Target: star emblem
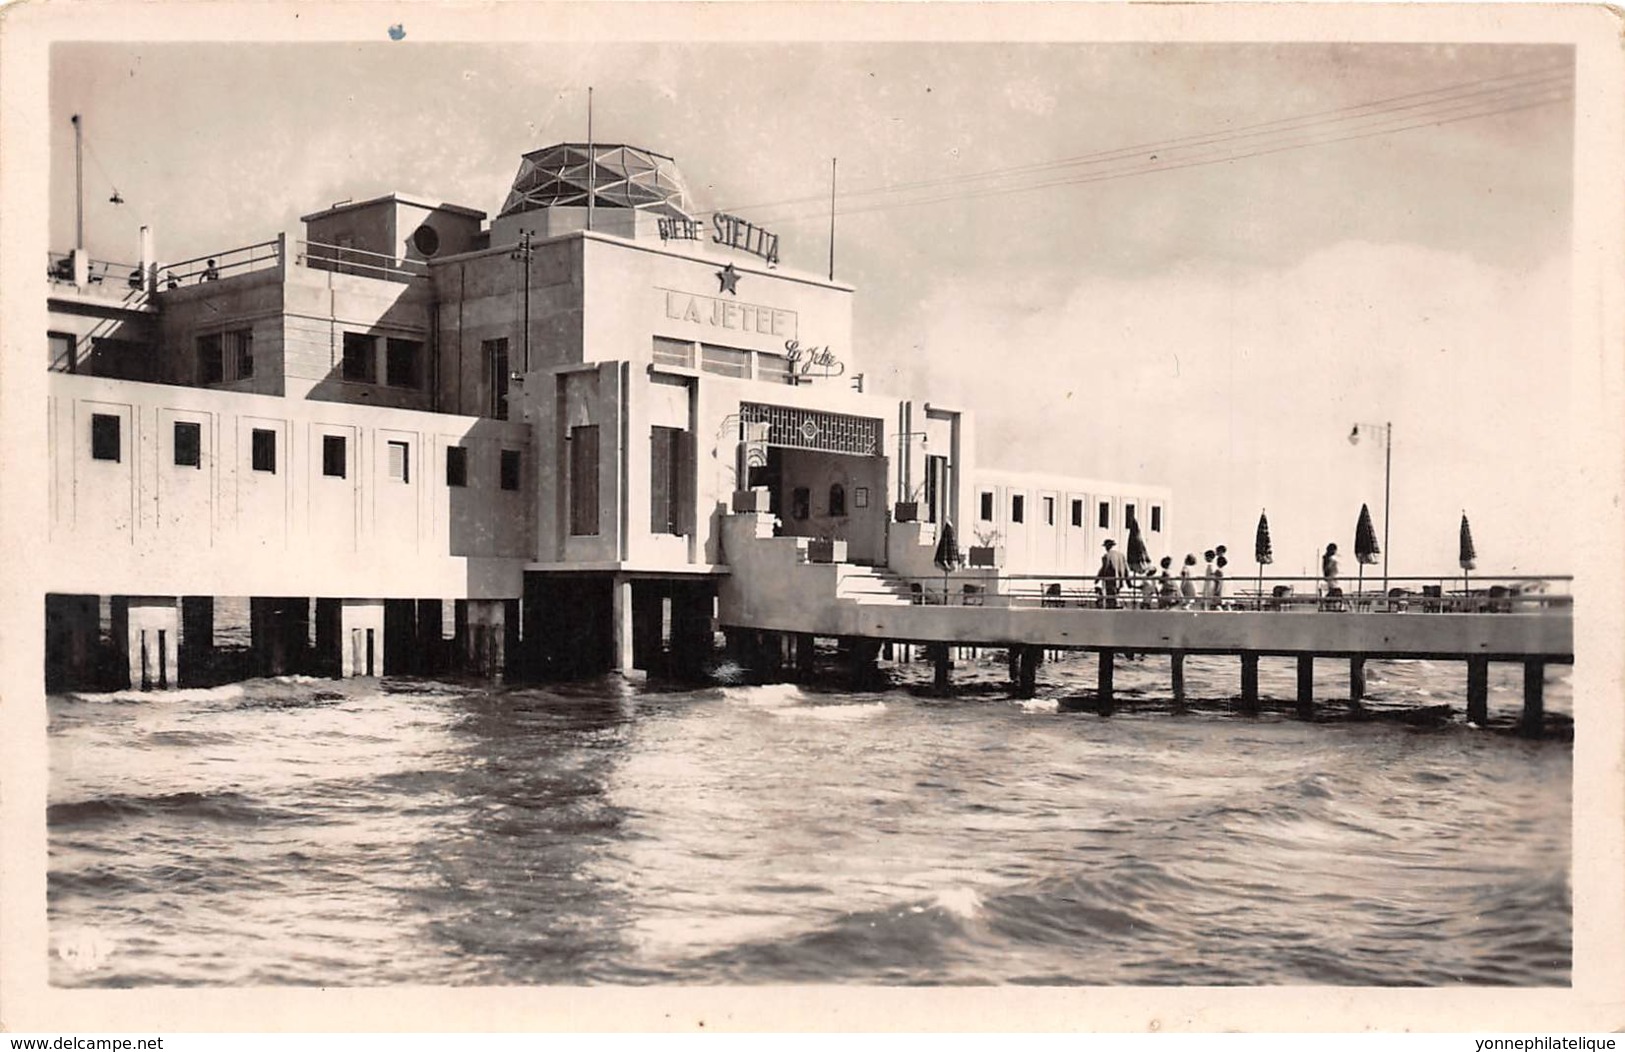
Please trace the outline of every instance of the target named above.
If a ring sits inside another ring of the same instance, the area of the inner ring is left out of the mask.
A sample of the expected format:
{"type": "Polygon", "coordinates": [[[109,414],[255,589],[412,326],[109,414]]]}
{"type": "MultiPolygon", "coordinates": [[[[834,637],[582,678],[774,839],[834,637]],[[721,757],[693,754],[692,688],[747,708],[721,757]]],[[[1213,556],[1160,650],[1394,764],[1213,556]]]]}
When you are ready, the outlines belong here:
{"type": "Polygon", "coordinates": [[[737,295],[736,286],[740,276],[730,261],[722,270],[715,273],[719,281],[719,292],[726,292],[731,295],[737,295]]]}

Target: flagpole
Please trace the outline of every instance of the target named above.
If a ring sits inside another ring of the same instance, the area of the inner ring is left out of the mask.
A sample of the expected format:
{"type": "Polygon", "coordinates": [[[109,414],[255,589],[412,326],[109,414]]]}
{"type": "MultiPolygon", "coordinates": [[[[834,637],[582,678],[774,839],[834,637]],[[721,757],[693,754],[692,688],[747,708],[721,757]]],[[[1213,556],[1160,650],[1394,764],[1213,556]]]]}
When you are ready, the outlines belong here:
{"type": "Polygon", "coordinates": [[[587,229],[593,229],[593,198],[598,197],[598,158],[593,157],[593,86],[587,84],[587,229]]]}
{"type": "Polygon", "coordinates": [[[837,158],[832,157],[831,172],[830,216],[829,239],[829,260],[828,279],[833,282],[835,250],[836,192],[836,170],[837,158]]]}

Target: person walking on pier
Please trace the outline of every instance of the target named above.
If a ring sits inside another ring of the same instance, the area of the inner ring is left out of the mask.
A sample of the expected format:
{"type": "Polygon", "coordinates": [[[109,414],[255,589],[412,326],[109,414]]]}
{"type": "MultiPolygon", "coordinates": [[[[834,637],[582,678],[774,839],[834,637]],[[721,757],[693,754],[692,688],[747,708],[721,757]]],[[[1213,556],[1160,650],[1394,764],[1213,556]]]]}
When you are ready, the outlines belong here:
{"type": "Polygon", "coordinates": [[[1103,546],[1105,550],[1098,575],[1100,579],[1105,597],[1105,607],[1114,609],[1119,606],[1117,598],[1120,585],[1129,575],[1126,557],[1122,553],[1115,550],[1115,540],[1107,539],[1103,546]]]}
{"type": "Polygon", "coordinates": [[[1204,567],[1202,591],[1202,608],[1213,608],[1214,574],[1214,561],[1217,553],[1210,548],[1203,553],[1205,563],[1204,567]]]}
{"type": "Polygon", "coordinates": [[[1180,575],[1180,593],[1183,601],[1182,605],[1186,609],[1192,609],[1196,602],[1196,591],[1191,569],[1197,564],[1194,554],[1189,553],[1185,556],[1180,575]]]}
{"type": "Polygon", "coordinates": [[[1171,572],[1172,558],[1165,555],[1160,561],[1160,570],[1158,574],[1159,596],[1159,608],[1170,609],[1176,606],[1176,587],[1171,572]]]}
{"type": "Polygon", "coordinates": [[[1322,573],[1326,600],[1325,609],[1340,609],[1342,592],[1339,581],[1339,568],[1337,558],[1337,543],[1328,543],[1322,559],[1322,573]]]}

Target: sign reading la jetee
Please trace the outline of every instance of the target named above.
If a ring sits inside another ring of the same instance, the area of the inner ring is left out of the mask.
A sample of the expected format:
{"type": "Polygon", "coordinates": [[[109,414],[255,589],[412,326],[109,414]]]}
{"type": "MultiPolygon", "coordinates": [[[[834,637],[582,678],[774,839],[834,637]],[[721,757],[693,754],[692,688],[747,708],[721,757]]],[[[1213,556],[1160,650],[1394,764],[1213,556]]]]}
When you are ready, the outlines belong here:
{"type": "Polygon", "coordinates": [[[840,377],[845,371],[845,363],[835,356],[828,346],[818,347],[803,347],[795,338],[785,341],[786,356],[792,370],[798,377],[807,379],[840,377]]]}
{"type": "Polygon", "coordinates": [[[793,337],[797,334],[797,312],[669,289],[663,290],[665,318],[713,328],[780,338],[793,337]]]}

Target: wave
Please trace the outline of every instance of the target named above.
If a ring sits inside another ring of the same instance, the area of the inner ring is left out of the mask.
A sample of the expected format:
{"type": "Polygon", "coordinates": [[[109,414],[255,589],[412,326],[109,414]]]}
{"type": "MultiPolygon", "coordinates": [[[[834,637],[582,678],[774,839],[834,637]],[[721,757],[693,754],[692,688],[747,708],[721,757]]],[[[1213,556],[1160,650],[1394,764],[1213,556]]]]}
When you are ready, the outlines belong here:
{"type": "Polygon", "coordinates": [[[213,687],[144,691],[136,689],[128,689],[109,692],[70,692],[64,696],[76,701],[95,704],[120,703],[150,703],[154,702],[175,703],[222,701],[238,699],[245,696],[245,683],[234,683],[213,687]]]}
{"type": "Polygon", "coordinates": [[[884,702],[877,701],[869,703],[849,704],[819,704],[769,707],[768,711],[774,716],[783,718],[842,722],[866,720],[880,715],[888,709],[884,702]]]}
{"type": "Polygon", "coordinates": [[[226,791],[215,793],[186,792],[141,796],[113,795],[72,802],[52,804],[47,807],[47,823],[52,829],[116,819],[164,816],[193,817],[235,823],[258,823],[271,816],[270,812],[250,797],[236,792],[226,791]]]}

